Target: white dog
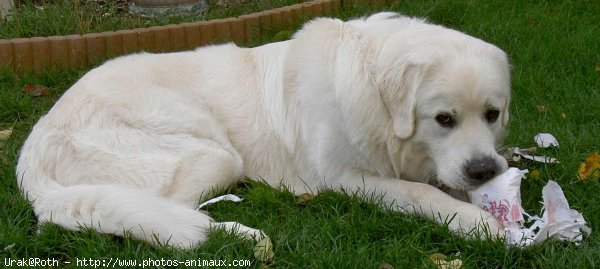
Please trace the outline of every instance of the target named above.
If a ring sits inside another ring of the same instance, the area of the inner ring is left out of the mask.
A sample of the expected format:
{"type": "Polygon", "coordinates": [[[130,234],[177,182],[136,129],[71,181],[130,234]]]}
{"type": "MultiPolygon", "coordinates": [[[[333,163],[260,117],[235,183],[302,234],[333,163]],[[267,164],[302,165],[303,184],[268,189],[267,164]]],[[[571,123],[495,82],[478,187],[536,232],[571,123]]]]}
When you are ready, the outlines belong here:
{"type": "Polygon", "coordinates": [[[392,13],[381,13],[366,18],[344,22],[336,19],[319,18],[308,23],[291,40],[252,48],[240,48],[230,44],[200,48],[194,51],[168,54],[137,54],[112,60],[89,72],[75,84],[35,126],[22,149],[17,168],[18,183],[31,203],[40,222],[49,221],[74,230],[90,226],[101,232],[120,235],[129,232],[135,237],[155,244],[189,248],[204,242],[211,226],[234,228],[251,236],[261,236],[259,231],[232,223],[216,223],[208,216],[194,209],[195,205],[214,191],[228,187],[245,176],[265,180],[274,187],[285,185],[298,194],[328,188],[350,191],[361,190],[382,196],[384,202],[393,208],[418,214],[447,225],[454,232],[466,234],[478,227],[488,229],[493,234],[502,234],[502,226],[486,211],[450,196],[433,185],[456,191],[470,190],[507,168],[506,162],[495,150],[507,125],[510,94],[509,67],[506,54],[495,46],[456,31],[392,13]]]}

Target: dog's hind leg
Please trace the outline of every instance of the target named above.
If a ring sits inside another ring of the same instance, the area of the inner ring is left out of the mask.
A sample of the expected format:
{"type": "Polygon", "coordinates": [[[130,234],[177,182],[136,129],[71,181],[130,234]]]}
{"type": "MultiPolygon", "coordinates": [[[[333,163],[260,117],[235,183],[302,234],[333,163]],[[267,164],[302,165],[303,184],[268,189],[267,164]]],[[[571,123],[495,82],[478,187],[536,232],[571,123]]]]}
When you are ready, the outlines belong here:
{"type": "MultiPolygon", "coordinates": [[[[188,205],[196,206],[199,200],[204,200],[214,193],[221,191],[234,183],[242,177],[243,173],[243,166],[241,156],[229,146],[224,147],[217,143],[209,140],[202,140],[202,146],[197,149],[196,154],[183,158],[179,161],[172,181],[161,190],[161,195],[188,205]]],[[[246,226],[236,222],[217,222],[211,221],[210,225],[212,229],[223,229],[234,234],[245,240],[261,240],[265,235],[262,231],[252,228],[246,226]]]]}
{"type": "Polygon", "coordinates": [[[200,200],[204,200],[216,192],[222,191],[238,181],[243,176],[243,164],[240,155],[235,151],[226,149],[220,144],[208,139],[198,139],[198,143],[194,143],[194,152],[180,159],[175,168],[172,179],[160,189],[160,195],[190,206],[196,206],[200,200]]]}

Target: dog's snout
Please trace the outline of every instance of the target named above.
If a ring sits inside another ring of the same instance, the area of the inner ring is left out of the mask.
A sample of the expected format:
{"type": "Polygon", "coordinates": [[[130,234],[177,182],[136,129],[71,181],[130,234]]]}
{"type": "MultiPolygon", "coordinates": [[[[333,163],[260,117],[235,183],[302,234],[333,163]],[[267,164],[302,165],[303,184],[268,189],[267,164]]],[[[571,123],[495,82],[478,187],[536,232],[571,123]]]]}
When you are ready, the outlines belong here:
{"type": "Polygon", "coordinates": [[[488,180],[494,177],[497,173],[499,169],[498,165],[494,159],[490,157],[484,157],[480,158],[469,160],[465,166],[465,172],[468,177],[477,181],[483,182],[488,180]]]}

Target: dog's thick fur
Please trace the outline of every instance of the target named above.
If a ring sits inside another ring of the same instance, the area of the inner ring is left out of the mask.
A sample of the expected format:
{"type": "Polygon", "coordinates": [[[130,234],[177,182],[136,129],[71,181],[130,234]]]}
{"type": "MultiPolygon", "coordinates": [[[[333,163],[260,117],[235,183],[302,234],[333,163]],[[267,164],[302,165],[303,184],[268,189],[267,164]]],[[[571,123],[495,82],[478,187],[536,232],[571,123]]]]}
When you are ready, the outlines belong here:
{"type": "Polygon", "coordinates": [[[291,40],[252,48],[240,48],[230,44],[200,48],[194,51],[168,54],[138,54],[114,59],[91,71],[78,81],[33,128],[21,151],[17,169],[18,184],[31,203],[40,222],[49,221],[70,229],[92,227],[101,232],[122,235],[128,231],[135,237],[153,243],[189,248],[204,242],[211,225],[230,226],[258,237],[258,231],[233,223],[218,224],[193,207],[213,191],[227,187],[244,177],[263,179],[275,187],[285,185],[298,194],[327,188],[364,191],[381,195],[387,205],[421,215],[441,223],[451,220],[449,229],[463,234],[481,225],[494,233],[502,230],[501,225],[488,213],[473,205],[454,198],[432,185],[460,191],[472,189],[479,183],[465,172],[465,165],[476,159],[487,158],[500,172],[508,167],[495,150],[507,124],[510,93],[508,60],[504,52],[494,46],[459,32],[392,13],[380,13],[366,18],[344,22],[336,19],[319,18],[307,23],[291,40]],[[443,126],[439,114],[450,116],[454,124],[443,126]],[[485,117],[490,109],[500,113],[497,120],[485,117]]]}

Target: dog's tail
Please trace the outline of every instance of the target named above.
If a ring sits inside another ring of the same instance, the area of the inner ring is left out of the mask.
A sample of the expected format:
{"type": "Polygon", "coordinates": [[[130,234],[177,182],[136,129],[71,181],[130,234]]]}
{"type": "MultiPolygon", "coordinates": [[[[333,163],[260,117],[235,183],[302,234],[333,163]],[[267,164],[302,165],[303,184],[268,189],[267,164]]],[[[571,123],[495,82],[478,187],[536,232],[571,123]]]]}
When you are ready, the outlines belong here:
{"type": "Polygon", "coordinates": [[[98,184],[63,186],[53,178],[50,167],[42,165],[42,161],[31,155],[34,153],[23,150],[21,154],[17,168],[17,181],[21,190],[33,206],[34,211],[40,223],[45,222],[51,222],[72,230],[79,230],[89,227],[100,232],[122,236],[129,234],[138,239],[146,241],[156,245],[168,245],[181,248],[191,248],[205,241],[212,221],[210,217],[185,205],[172,201],[148,191],[120,185],[98,184]]]}
{"type": "Polygon", "coordinates": [[[58,224],[68,229],[77,230],[86,227],[92,227],[100,232],[123,236],[125,233],[129,233],[134,237],[158,245],[170,245],[182,248],[190,248],[206,240],[211,221],[209,216],[180,204],[155,195],[147,191],[115,185],[80,185],[64,187],[55,185],[44,192],[38,194],[32,202],[35,212],[40,222],[46,221],[58,224]]]}

